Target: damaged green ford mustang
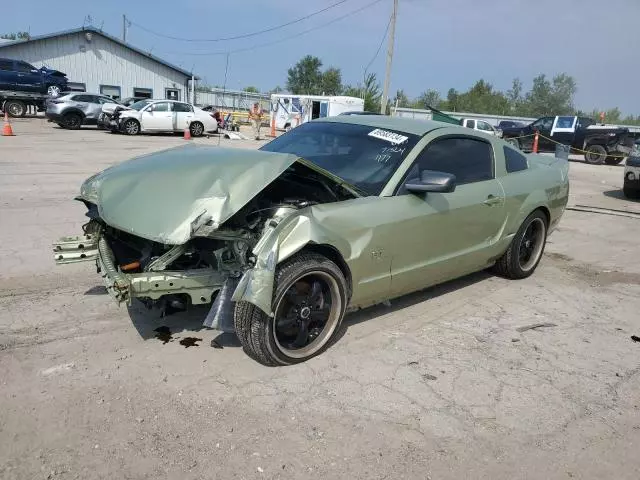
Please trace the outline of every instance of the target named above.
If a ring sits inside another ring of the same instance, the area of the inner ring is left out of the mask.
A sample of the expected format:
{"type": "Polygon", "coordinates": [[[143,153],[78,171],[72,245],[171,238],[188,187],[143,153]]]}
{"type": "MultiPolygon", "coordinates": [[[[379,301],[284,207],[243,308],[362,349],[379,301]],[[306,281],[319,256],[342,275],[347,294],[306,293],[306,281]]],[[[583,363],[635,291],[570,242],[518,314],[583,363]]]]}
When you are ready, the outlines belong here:
{"type": "Polygon", "coordinates": [[[178,309],[197,304],[212,304],[203,325],[225,332],[235,332],[248,356],[265,365],[286,365],[305,361],[327,348],[339,329],[346,312],[372,305],[488,268],[505,277],[519,280],[532,274],[541,259],[548,234],[557,226],[567,204],[569,191],[568,162],[564,159],[523,153],[498,138],[450,124],[380,116],[343,116],[315,120],[301,125],[255,150],[249,150],[190,145],[138,157],[111,167],[85,180],[76,199],[86,204],[88,220],[81,236],[63,238],[53,246],[57,264],[94,260],[107,290],[117,301],[129,304],[136,298],[150,307],[178,309]]]}

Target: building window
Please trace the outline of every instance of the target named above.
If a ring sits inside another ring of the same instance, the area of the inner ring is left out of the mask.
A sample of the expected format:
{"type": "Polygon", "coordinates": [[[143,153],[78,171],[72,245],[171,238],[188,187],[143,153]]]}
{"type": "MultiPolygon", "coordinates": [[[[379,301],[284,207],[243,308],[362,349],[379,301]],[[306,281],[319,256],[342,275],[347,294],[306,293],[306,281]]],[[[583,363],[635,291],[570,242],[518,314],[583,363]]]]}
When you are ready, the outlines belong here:
{"type": "Polygon", "coordinates": [[[85,83],[73,82],[68,82],[67,87],[68,90],[71,91],[85,92],[86,91],[86,87],[85,83]]]}
{"type": "Polygon", "coordinates": [[[134,87],[133,90],[133,97],[136,98],[140,98],[149,99],[153,98],[153,91],[152,89],[144,88],[140,88],[134,87]]]}
{"type": "Polygon", "coordinates": [[[165,91],[165,98],[169,100],[174,100],[179,101],[180,99],[180,90],[178,89],[166,88],[165,91]]]}
{"type": "Polygon", "coordinates": [[[111,97],[115,100],[119,100],[121,97],[121,90],[119,86],[104,85],[100,85],[100,94],[111,97]]]}

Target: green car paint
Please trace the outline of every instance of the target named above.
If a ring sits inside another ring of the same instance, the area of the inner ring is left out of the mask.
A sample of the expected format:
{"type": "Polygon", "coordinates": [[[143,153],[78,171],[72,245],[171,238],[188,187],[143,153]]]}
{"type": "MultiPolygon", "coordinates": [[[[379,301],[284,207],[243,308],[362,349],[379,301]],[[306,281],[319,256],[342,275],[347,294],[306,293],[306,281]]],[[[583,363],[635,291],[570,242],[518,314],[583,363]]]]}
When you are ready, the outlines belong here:
{"type": "MultiPolygon", "coordinates": [[[[567,161],[533,154],[527,155],[528,169],[507,174],[503,149],[507,144],[498,138],[460,127],[437,122],[418,121],[382,116],[342,116],[308,122],[353,124],[416,135],[420,138],[376,196],[363,194],[362,190],[308,161],[293,154],[193,146],[146,155],[113,167],[87,180],[81,189],[80,200],[96,204],[100,218],[107,226],[171,247],[179,246],[201,238],[249,241],[249,262],[237,265],[223,275],[210,271],[211,285],[198,285],[198,294],[208,287],[212,294],[221,288],[226,274],[240,278],[232,301],[249,301],[273,317],[274,278],[278,264],[307,248],[322,249],[342,267],[350,287],[350,309],[364,307],[483,269],[493,264],[506,250],[519,227],[531,212],[540,208],[548,215],[550,232],[557,226],[567,204],[569,189],[567,161]],[[492,145],[495,178],[485,181],[459,185],[450,193],[396,194],[418,154],[433,141],[450,136],[480,139],[492,145]],[[344,199],[294,208],[284,206],[266,222],[258,238],[251,242],[235,230],[226,229],[225,223],[275,180],[296,165],[306,168],[345,190],[344,199]]],[[[163,273],[168,279],[152,298],[175,293],[189,293],[178,280],[186,272],[168,271],[163,273]]],[[[135,279],[146,284],[158,272],[137,272],[135,279]]],[[[194,303],[211,302],[211,294],[199,299],[193,294],[194,303]]],[[[128,300],[138,295],[130,288],[128,300]]]]}

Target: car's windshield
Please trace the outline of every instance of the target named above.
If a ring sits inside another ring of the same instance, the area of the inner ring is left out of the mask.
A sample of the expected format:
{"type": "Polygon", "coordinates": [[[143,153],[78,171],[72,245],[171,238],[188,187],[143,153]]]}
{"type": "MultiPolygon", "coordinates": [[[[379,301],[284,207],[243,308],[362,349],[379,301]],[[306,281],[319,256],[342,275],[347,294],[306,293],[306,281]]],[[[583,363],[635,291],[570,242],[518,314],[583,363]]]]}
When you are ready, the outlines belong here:
{"type": "Polygon", "coordinates": [[[129,104],[129,108],[139,111],[151,102],[151,100],[142,100],[131,104],[130,106],[129,104]]]}
{"type": "Polygon", "coordinates": [[[274,152],[291,153],[307,160],[337,176],[367,194],[378,195],[395,171],[418,141],[419,136],[403,132],[356,124],[333,122],[308,122],[296,127],[289,132],[264,145],[260,150],[274,152]]]}

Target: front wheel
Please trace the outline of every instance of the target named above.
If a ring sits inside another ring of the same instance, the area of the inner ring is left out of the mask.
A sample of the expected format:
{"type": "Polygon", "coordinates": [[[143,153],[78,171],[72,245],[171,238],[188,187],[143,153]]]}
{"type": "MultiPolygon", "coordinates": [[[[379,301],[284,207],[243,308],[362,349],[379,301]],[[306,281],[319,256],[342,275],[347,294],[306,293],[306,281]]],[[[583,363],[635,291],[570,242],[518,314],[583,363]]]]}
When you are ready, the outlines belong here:
{"type": "Polygon", "coordinates": [[[599,165],[604,163],[607,156],[607,152],[604,146],[600,145],[590,145],[586,147],[586,153],[584,154],[585,160],[588,164],[599,165]]]}
{"type": "Polygon", "coordinates": [[[266,366],[281,366],[303,362],[322,352],[327,348],[340,326],[346,309],[348,288],[344,275],[335,263],[321,255],[313,253],[301,253],[284,262],[276,271],[273,304],[274,317],[270,317],[253,304],[243,301],[236,303],[234,315],[235,330],[245,352],[256,361],[266,366]]]}
{"type": "Polygon", "coordinates": [[[47,88],[47,94],[52,97],[57,97],[60,95],[61,91],[60,87],[56,85],[49,85],[47,88]]]}
{"type": "Polygon", "coordinates": [[[69,113],[64,115],[62,124],[63,124],[65,128],[75,130],[80,129],[83,123],[83,119],[81,115],[74,113],[69,113]]]}
{"type": "Polygon", "coordinates": [[[544,251],[547,235],[547,221],[546,217],[542,211],[536,210],[526,218],[513,238],[506,252],[498,260],[493,268],[494,272],[504,277],[512,279],[522,279],[528,277],[535,271],[544,251]]]}
{"type": "Polygon", "coordinates": [[[126,134],[131,135],[137,135],[140,131],[140,125],[136,120],[132,119],[129,119],[124,122],[123,126],[123,130],[126,134]]]}
{"type": "Polygon", "coordinates": [[[25,103],[19,100],[7,100],[4,105],[4,109],[8,114],[9,116],[14,117],[22,117],[26,114],[27,108],[25,103]]]}

